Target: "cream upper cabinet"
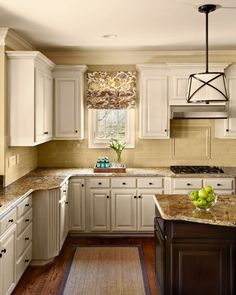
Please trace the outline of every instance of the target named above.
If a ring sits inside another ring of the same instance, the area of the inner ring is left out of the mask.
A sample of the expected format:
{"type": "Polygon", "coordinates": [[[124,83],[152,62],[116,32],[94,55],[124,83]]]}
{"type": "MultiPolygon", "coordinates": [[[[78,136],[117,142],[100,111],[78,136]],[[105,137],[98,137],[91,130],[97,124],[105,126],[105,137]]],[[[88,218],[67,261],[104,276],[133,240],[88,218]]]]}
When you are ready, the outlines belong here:
{"type": "MultiPolygon", "coordinates": [[[[194,73],[198,73],[205,72],[205,64],[201,63],[176,63],[172,64],[168,62],[166,65],[169,71],[169,82],[168,89],[169,105],[188,105],[187,101],[188,81],[190,75],[194,73]]],[[[223,72],[228,65],[220,63],[211,63],[209,66],[209,70],[212,71],[223,72]]],[[[206,96],[206,90],[208,95],[211,95],[210,90],[212,89],[204,87],[199,91],[198,95],[202,96],[206,96]]],[[[217,87],[217,84],[211,83],[217,87]]],[[[202,105],[206,105],[203,102],[202,105]]],[[[201,103],[196,103],[199,105],[201,103]]],[[[215,103],[210,103],[213,104],[215,103]]]]}
{"type": "Polygon", "coordinates": [[[231,65],[226,71],[226,75],[228,87],[229,99],[229,103],[228,107],[229,113],[229,117],[226,119],[219,120],[215,120],[215,137],[219,138],[228,139],[236,139],[236,65],[231,65]]]}
{"type": "Polygon", "coordinates": [[[0,235],[0,295],[4,295],[11,294],[11,293],[14,288],[16,281],[16,226],[15,224],[9,228],[1,237],[0,235]]]}
{"type": "Polygon", "coordinates": [[[63,66],[59,65],[55,67],[53,75],[55,79],[55,119],[54,138],[59,139],[84,139],[84,101],[83,97],[84,85],[84,80],[83,75],[87,68],[86,66],[63,66]]]}
{"type": "Polygon", "coordinates": [[[140,138],[147,139],[165,139],[169,138],[169,119],[168,100],[167,93],[168,81],[166,65],[154,64],[146,64],[141,65],[137,65],[137,68],[140,73],[140,82],[139,80],[140,88],[140,102],[139,125],[139,134],[140,138]]]}
{"type": "Polygon", "coordinates": [[[54,64],[40,52],[34,51],[7,51],[8,61],[8,86],[9,108],[9,145],[14,146],[33,146],[42,143],[51,139],[52,137],[53,111],[52,106],[53,102],[52,71],[54,64]]]}

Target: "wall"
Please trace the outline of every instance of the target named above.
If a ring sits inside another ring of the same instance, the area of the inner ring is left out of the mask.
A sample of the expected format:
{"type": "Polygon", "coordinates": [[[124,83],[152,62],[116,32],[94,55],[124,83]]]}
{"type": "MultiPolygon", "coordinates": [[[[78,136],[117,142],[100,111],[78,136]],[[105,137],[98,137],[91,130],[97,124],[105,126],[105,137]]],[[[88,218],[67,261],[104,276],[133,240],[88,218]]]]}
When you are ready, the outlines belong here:
{"type": "MultiPolygon", "coordinates": [[[[122,158],[128,167],[145,167],[166,166],[178,164],[181,165],[207,165],[236,166],[236,140],[222,140],[214,138],[214,120],[172,120],[171,125],[171,139],[165,140],[140,140],[138,137],[138,116],[139,106],[136,107],[136,126],[135,131],[136,141],[136,145],[135,149],[127,149],[122,153],[122,158]]],[[[55,52],[49,51],[44,53],[53,61],[58,64],[87,64],[90,70],[131,70],[135,69],[135,64],[150,62],[204,62],[204,57],[203,53],[195,52],[167,52],[163,53],[153,52],[130,52],[118,51],[108,52],[96,51],[80,52],[76,51],[68,52],[55,52]]],[[[87,139],[88,129],[88,118],[87,109],[85,109],[85,140],[81,141],[53,141],[43,144],[38,147],[38,165],[42,167],[93,167],[98,156],[103,155],[107,155],[113,160],[115,160],[115,153],[108,149],[88,149],[88,143],[87,139]]],[[[222,62],[227,63],[236,62],[236,56],[235,52],[215,52],[210,59],[213,62],[222,62]]]]}
{"type": "MultiPolygon", "coordinates": [[[[5,138],[5,152],[4,159],[5,157],[4,180],[4,185],[7,185],[15,181],[37,167],[38,158],[37,157],[37,147],[8,147],[8,138],[9,136],[7,128],[8,114],[6,110],[4,119],[6,123],[5,138]],[[10,167],[9,162],[9,158],[12,156],[17,157],[18,161],[14,166],[10,167]]],[[[27,42],[20,37],[12,30],[8,30],[6,37],[6,50],[33,50],[34,48],[27,42]]],[[[4,68],[5,72],[5,87],[7,84],[7,68],[8,67],[4,68]]],[[[7,104],[7,90],[4,96],[7,104]]],[[[0,69],[2,69],[2,65],[0,65],[0,69]]]]}

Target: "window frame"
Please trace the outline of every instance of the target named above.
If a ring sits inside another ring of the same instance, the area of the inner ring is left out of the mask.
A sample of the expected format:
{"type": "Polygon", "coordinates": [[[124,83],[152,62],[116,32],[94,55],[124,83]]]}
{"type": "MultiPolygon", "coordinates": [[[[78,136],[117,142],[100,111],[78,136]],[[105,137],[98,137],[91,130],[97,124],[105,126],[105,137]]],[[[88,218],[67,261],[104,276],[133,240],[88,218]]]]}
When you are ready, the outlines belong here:
{"type": "MultiPolygon", "coordinates": [[[[96,126],[97,126],[96,121],[96,111],[99,109],[88,109],[88,148],[108,148],[109,140],[107,142],[103,142],[96,140],[95,136],[96,126]]],[[[133,109],[125,109],[127,110],[126,121],[126,132],[125,130],[126,137],[125,135],[126,148],[134,148],[135,146],[135,110],[133,109]]]]}

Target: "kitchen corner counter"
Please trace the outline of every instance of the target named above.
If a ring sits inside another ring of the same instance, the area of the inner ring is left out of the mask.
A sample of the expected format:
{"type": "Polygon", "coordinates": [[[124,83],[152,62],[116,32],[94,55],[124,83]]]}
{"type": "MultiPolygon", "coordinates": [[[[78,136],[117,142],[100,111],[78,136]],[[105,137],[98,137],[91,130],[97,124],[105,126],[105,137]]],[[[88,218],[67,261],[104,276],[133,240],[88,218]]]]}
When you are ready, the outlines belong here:
{"type": "Polygon", "coordinates": [[[223,196],[219,196],[216,204],[208,211],[204,212],[196,210],[193,204],[189,199],[187,195],[155,195],[154,198],[155,203],[160,214],[162,219],[167,220],[187,221],[206,224],[226,226],[232,227],[236,227],[236,195],[223,196]]]}

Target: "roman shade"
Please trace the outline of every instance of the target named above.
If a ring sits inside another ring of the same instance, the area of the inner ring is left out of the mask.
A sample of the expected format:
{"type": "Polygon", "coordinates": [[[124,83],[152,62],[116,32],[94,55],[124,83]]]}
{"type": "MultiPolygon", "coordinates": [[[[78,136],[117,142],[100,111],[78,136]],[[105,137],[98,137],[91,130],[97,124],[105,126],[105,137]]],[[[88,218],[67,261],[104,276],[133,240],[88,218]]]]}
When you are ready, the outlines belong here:
{"type": "Polygon", "coordinates": [[[88,90],[87,93],[87,105],[89,109],[120,109],[133,108],[135,107],[136,93],[136,72],[126,71],[107,72],[103,71],[97,71],[95,72],[88,72],[87,77],[88,90]]]}

